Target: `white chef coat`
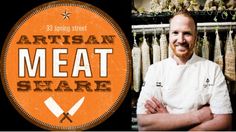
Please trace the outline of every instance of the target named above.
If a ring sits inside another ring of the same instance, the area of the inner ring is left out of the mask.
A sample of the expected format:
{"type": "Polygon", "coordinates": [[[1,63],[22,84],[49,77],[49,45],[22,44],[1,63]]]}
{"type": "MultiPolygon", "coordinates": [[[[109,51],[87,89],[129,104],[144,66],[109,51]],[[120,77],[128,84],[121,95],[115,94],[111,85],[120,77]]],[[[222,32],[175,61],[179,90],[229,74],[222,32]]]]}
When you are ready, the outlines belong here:
{"type": "Polygon", "coordinates": [[[204,105],[209,104],[211,109],[212,113],[217,114],[225,114],[232,113],[232,109],[228,91],[224,76],[220,68],[217,64],[203,58],[201,58],[193,54],[190,60],[189,59],[185,65],[177,65],[176,61],[171,57],[162,61],[156,63],[150,66],[146,75],[137,104],[137,114],[146,114],[146,109],[144,105],[146,101],[151,99],[151,97],[155,97],[161,101],[166,107],[169,113],[184,113],[197,110],[204,105]]]}

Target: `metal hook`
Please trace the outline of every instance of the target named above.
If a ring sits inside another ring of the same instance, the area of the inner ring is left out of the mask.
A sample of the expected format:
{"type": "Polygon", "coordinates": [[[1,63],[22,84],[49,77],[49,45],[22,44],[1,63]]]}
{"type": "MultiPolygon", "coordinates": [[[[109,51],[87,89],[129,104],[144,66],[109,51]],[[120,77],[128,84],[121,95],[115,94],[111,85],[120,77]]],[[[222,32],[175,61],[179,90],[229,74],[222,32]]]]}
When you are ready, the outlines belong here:
{"type": "Polygon", "coordinates": [[[206,34],[206,27],[204,25],[204,37],[206,34]]]}
{"type": "Polygon", "coordinates": [[[164,26],[161,30],[161,33],[164,34],[165,33],[165,29],[164,26]]]}
{"type": "Polygon", "coordinates": [[[145,41],[146,40],[145,35],[145,30],[143,28],[143,41],[145,41]]]}
{"type": "Polygon", "coordinates": [[[154,37],[156,40],[157,36],[156,29],[154,29],[154,37]]]}
{"type": "Polygon", "coordinates": [[[213,13],[213,11],[206,10],[208,11],[205,12],[209,15],[212,15],[213,13]]]}
{"type": "Polygon", "coordinates": [[[222,19],[226,20],[228,16],[228,14],[225,10],[224,13],[223,11],[221,15],[222,19]]]}
{"type": "Polygon", "coordinates": [[[134,44],[133,45],[134,47],[138,47],[136,39],[136,32],[133,32],[133,38],[134,36],[133,40],[134,38],[134,44]]]}
{"type": "Polygon", "coordinates": [[[206,38],[207,37],[206,28],[204,25],[204,38],[206,38]]]}
{"type": "Polygon", "coordinates": [[[215,26],[215,33],[218,34],[218,32],[219,26],[215,26]]]}

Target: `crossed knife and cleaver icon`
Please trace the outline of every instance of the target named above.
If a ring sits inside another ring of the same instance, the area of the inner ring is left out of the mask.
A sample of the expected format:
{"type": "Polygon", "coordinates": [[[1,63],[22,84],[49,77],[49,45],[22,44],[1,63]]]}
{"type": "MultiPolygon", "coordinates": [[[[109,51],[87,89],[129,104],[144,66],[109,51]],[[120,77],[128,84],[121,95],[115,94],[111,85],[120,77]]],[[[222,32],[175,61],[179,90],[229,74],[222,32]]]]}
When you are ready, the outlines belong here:
{"type": "Polygon", "coordinates": [[[84,100],[85,97],[83,97],[79,100],[71,107],[67,113],[66,114],[63,110],[56,102],[52,97],[49,97],[48,99],[44,101],[44,102],[47,107],[57,118],[61,115],[63,114],[64,115],[62,119],[60,121],[61,124],[65,119],[68,119],[72,124],[72,121],[69,116],[69,115],[72,116],[76,113],[82,104],[83,104],[84,100]]]}

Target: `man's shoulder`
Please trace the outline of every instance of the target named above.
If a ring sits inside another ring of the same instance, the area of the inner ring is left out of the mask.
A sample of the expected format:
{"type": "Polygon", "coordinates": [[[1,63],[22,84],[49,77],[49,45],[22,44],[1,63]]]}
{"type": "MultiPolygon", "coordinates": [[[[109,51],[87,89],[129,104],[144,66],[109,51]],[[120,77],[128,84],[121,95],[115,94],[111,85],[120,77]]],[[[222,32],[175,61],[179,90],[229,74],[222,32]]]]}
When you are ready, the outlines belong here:
{"type": "Polygon", "coordinates": [[[211,69],[220,69],[220,66],[216,63],[212,61],[202,57],[197,56],[196,59],[196,64],[203,65],[201,66],[207,67],[211,69]]]}

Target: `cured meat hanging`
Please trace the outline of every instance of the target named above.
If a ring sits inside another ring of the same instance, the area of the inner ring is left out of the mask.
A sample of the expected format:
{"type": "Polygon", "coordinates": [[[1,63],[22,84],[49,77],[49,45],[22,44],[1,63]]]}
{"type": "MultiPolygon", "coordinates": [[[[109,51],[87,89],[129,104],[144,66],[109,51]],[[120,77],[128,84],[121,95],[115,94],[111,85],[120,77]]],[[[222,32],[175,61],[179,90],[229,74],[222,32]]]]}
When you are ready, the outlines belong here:
{"type": "Polygon", "coordinates": [[[236,53],[236,34],[234,37],[234,45],[235,55],[236,53]]]}
{"type": "Polygon", "coordinates": [[[226,41],[226,45],[225,58],[225,75],[227,79],[234,81],[236,80],[235,65],[235,51],[234,49],[232,35],[233,31],[231,30],[230,30],[226,41]]]}
{"type": "Polygon", "coordinates": [[[214,54],[214,62],[218,64],[220,67],[222,71],[223,69],[223,57],[221,51],[221,42],[218,31],[217,29],[215,33],[216,35],[215,41],[214,54]]]}
{"type": "Polygon", "coordinates": [[[161,54],[161,60],[166,59],[168,54],[167,55],[168,49],[168,48],[167,44],[168,46],[167,42],[166,33],[165,35],[164,30],[161,34],[160,38],[160,42],[161,54]]]}
{"type": "Polygon", "coordinates": [[[135,37],[136,37],[136,33],[134,33],[134,43],[131,53],[132,51],[132,61],[133,75],[133,79],[132,88],[135,92],[139,92],[141,84],[141,51],[140,47],[138,47],[135,37]]]}
{"type": "Polygon", "coordinates": [[[200,54],[200,50],[201,46],[200,48],[201,44],[200,37],[198,35],[197,40],[196,44],[195,42],[194,52],[196,55],[201,56],[200,54]]]}
{"type": "Polygon", "coordinates": [[[202,51],[202,57],[208,59],[209,59],[209,41],[207,39],[207,34],[205,30],[204,32],[203,40],[202,51]]]}
{"type": "Polygon", "coordinates": [[[173,50],[171,48],[170,44],[168,44],[168,57],[171,57],[173,54],[173,50]]]}
{"type": "Polygon", "coordinates": [[[145,33],[143,33],[143,41],[141,47],[142,62],[142,78],[144,81],[145,76],[149,66],[150,66],[150,54],[149,47],[146,40],[145,35],[145,33]]]}
{"type": "Polygon", "coordinates": [[[157,62],[161,60],[161,52],[159,44],[158,45],[156,34],[153,36],[152,42],[153,56],[153,63],[157,62]]]}

